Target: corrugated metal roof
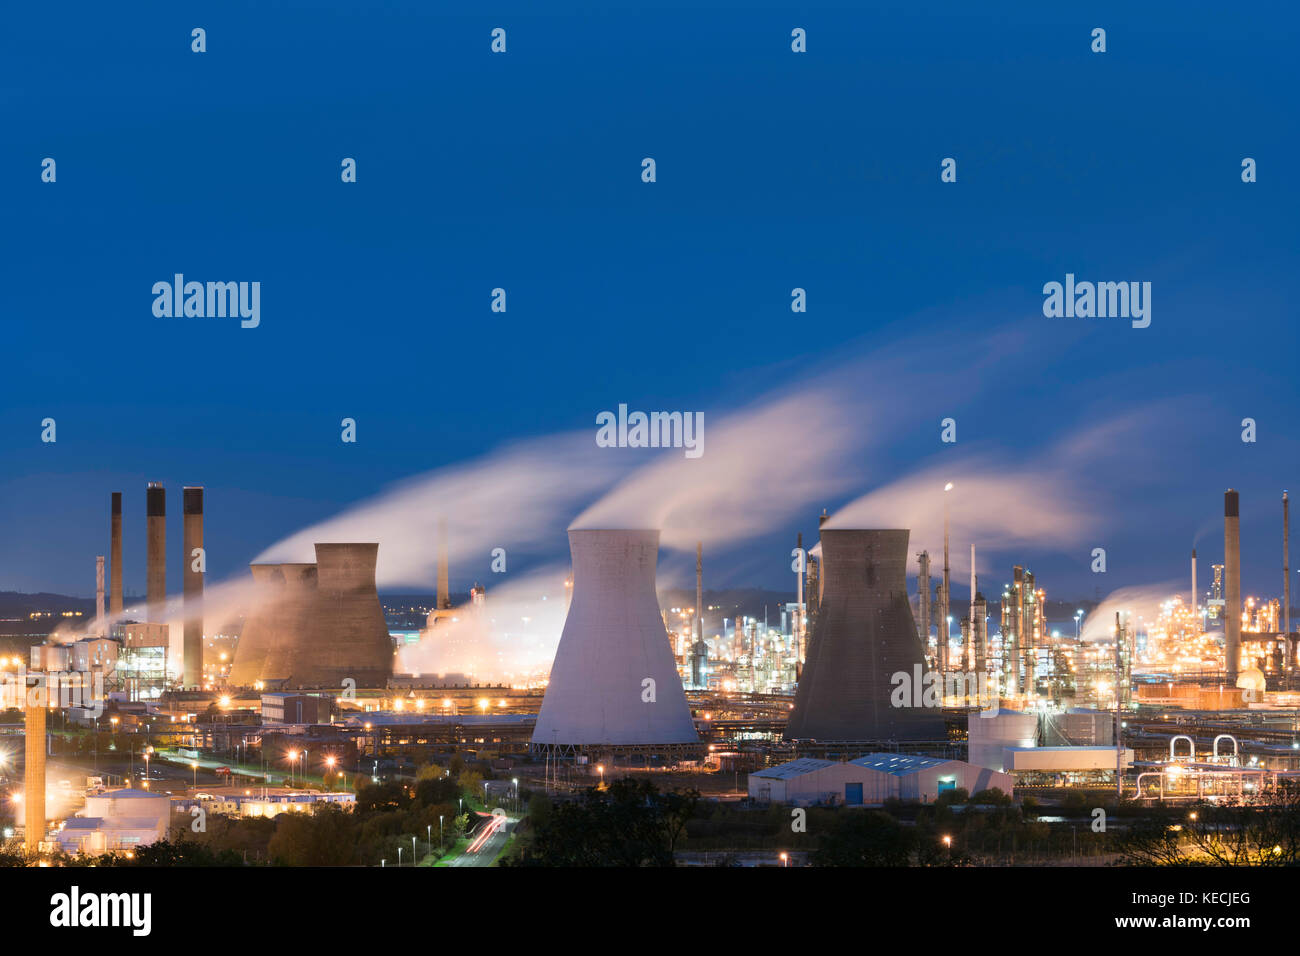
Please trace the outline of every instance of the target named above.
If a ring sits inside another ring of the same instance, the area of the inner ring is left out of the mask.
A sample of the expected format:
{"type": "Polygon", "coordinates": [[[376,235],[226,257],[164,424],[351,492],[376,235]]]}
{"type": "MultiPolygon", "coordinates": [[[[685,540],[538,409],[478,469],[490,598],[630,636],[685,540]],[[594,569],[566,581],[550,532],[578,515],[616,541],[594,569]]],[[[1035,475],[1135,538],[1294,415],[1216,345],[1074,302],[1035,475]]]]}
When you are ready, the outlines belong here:
{"type": "Polygon", "coordinates": [[[788,779],[836,765],[834,761],[811,758],[801,758],[773,767],[764,769],[750,774],[751,777],[762,777],[778,779],[788,779]]]}
{"type": "Polygon", "coordinates": [[[852,764],[897,775],[908,775],[919,771],[950,762],[949,760],[916,755],[893,753],[872,753],[851,761],[852,764]]]}

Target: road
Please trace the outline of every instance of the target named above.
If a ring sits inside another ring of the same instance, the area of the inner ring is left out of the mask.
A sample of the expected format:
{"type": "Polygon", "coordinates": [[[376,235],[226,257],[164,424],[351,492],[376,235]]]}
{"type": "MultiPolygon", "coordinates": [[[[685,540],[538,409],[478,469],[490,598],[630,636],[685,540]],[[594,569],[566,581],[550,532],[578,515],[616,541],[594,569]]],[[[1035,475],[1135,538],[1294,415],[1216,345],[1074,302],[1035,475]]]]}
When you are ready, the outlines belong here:
{"type": "Polygon", "coordinates": [[[504,816],[495,816],[483,825],[483,830],[475,838],[465,852],[450,863],[451,866],[485,867],[490,866],[505,844],[516,821],[504,816]]]}

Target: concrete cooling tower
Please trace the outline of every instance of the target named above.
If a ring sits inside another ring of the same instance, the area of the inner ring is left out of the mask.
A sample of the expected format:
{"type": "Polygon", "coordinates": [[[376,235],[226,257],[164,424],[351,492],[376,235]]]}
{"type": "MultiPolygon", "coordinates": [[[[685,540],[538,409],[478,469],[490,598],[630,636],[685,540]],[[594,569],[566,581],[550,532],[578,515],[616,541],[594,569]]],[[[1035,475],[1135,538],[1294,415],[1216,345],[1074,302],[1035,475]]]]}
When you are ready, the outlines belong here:
{"type": "Polygon", "coordinates": [[[660,612],[655,585],[659,532],[655,530],[570,530],[569,535],[573,567],[573,585],[571,601],[532,739],[534,746],[592,750],[615,749],[671,750],[699,743],[660,612]]]}
{"type": "Polygon", "coordinates": [[[393,649],[377,592],[375,572],[378,545],[374,543],[350,544],[315,544],[316,563],[250,564],[254,585],[253,608],[246,620],[231,669],[230,684],[250,687],[258,681],[284,681],[288,687],[337,687],[350,677],[358,687],[384,687],[392,671],[393,649]]]}
{"type": "Polygon", "coordinates": [[[902,671],[911,679],[917,665],[923,674],[926,665],[906,589],[907,530],[821,530],[822,566],[822,598],[785,736],[789,740],[815,740],[821,742],[943,740],[946,726],[937,708],[892,706],[893,675],[902,671]]]}

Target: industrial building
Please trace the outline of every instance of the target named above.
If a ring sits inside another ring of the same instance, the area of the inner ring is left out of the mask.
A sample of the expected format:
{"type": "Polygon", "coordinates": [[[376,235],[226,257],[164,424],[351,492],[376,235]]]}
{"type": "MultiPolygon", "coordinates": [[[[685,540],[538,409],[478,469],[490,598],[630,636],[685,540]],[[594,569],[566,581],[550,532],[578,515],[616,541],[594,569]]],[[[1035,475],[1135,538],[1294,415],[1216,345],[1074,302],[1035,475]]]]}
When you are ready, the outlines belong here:
{"type": "Polygon", "coordinates": [[[666,752],[700,746],[656,597],[655,582],[659,537],[658,530],[569,530],[573,569],[572,598],[532,738],[533,747],[617,753],[621,750],[666,752]]]}
{"type": "Polygon", "coordinates": [[[359,687],[382,687],[392,672],[393,651],[376,585],[377,543],[317,543],[315,563],[256,564],[249,566],[255,583],[254,609],[247,619],[234,657],[229,682],[238,687],[273,681],[285,687],[339,687],[348,678],[359,687]]]}
{"type": "Polygon", "coordinates": [[[66,853],[96,855],[109,852],[130,850],[166,839],[171,817],[171,799],[168,795],[133,789],[120,789],[86,797],[86,805],[82,813],[65,821],[56,838],[61,849],[66,853]]]}
{"type": "Polygon", "coordinates": [[[356,805],[356,795],[349,791],[330,792],[278,787],[222,787],[203,791],[176,801],[177,808],[184,812],[195,806],[202,808],[206,813],[257,818],[273,818],[283,813],[309,813],[319,804],[334,804],[350,810],[356,805]]]}
{"type": "Polygon", "coordinates": [[[749,774],[748,797],[759,802],[801,805],[842,805],[849,806],[880,805],[890,799],[931,803],[947,790],[964,789],[970,794],[989,789],[997,789],[1010,796],[1014,787],[1011,775],[957,760],[893,753],[871,753],[850,761],[840,762],[810,758],[802,758],[749,774]]]}
{"type": "Polygon", "coordinates": [[[939,741],[945,738],[945,724],[939,709],[920,706],[894,707],[891,702],[892,674],[911,674],[926,664],[906,586],[907,530],[835,530],[821,529],[820,601],[786,734],[786,740],[841,741],[939,741]]]}

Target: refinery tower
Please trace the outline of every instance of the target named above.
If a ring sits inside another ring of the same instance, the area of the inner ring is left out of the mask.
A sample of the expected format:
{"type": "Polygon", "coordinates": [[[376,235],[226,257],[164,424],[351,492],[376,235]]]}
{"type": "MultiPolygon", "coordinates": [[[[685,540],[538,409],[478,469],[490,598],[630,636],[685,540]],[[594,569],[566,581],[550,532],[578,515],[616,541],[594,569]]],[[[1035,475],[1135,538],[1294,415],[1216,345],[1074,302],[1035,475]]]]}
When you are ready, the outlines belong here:
{"type": "Polygon", "coordinates": [[[909,530],[835,530],[824,528],[820,531],[822,597],[786,733],[786,739],[826,742],[867,741],[936,741],[944,738],[945,725],[938,709],[916,706],[894,707],[891,698],[896,673],[911,681],[924,670],[925,662],[905,583],[909,530]]]}
{"type": "Polygon", "coordinates": [[[655,530],[570,530],[569,535],[573,567],[572,598],[532,738],[535,747],[599,751],[603,749],[672,750],[699,743],[658,605],[655,586],[659,532],[655,530]]]}

